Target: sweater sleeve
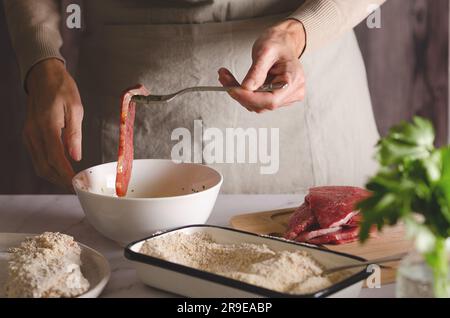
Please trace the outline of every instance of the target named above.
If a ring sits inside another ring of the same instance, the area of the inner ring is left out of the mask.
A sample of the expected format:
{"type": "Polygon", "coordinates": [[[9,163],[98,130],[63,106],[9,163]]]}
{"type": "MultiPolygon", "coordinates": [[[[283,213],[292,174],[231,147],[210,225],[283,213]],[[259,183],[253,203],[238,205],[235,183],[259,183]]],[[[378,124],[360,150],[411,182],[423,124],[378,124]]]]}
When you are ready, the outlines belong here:
{"type": "Polygon", "coordinates": [[[39,62],[49,58],[56,58],[65,62],[60,52],[63,43],[60,31],[60,4],[58,0],[4,0],[4,4],[7,22],[12,42],[18,61],[22,80],[25,82],[28,73],[33,66],[39,62]]]}
{"type": "Polygon", "coordinates": [[[304,26],[307,38],[307,42],[305,51],[313,51],[319,48],[338,37],[347,31],[353,28],[369,15],[371,6],[376,5],[381,5],[387,0],[306,0],[304,4],[289,17],[300,21],[304,26]]]}

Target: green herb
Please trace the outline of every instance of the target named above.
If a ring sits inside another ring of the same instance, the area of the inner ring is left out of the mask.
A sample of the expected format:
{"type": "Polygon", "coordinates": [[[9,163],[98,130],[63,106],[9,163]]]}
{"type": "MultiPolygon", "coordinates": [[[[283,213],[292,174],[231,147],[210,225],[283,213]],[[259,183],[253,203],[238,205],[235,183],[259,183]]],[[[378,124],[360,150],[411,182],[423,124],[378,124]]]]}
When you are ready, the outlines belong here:
{"type": "Polygon", "coordinates": [[[448,266],[446,246],[446,241],[450,234],[450,146],[437,149],[433,146],[435,137],[433,126],[430,121],[416,116],[411,123],[404,122],[392,128],[387,136],[379,141],[377,148],[377,158],[381,167],[377,174],[368,181],[367,189],[372,191],[373,195],[359,204],[359,208],[363,216],[363,222],[361,226],[360,239],[363,242],[368,239],[371,227],[375,224],[380,231],[385,224],[393,225],[402,220],[406,225],[409,232],[416,240],[416,247],[424,256],[427,263],[433,271],[434,277],[434,289],[436,297],[447,297],[450,289],[448,285],[448,266]]]}

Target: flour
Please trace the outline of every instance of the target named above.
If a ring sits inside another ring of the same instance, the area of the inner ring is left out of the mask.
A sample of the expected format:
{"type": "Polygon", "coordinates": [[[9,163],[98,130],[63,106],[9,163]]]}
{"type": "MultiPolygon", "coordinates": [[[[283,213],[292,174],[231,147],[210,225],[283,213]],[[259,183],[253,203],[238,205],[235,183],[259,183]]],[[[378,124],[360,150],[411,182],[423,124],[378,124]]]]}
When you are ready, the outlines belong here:
{"type": "Polygon", "coordinates": [[[224,276],[258,286],[284,293],[295,294],[305,294],[312,293],[330,286],[333,281],[328,277],[321,276],[323,269],[306,251],[275,251],[263,244],[251,244],[247,243],[235,244],[220,244],[214,241],[210,235],[206,233],[185,234],[181,233],[173,233],[154,238],[145,242],[142,246],[140,252],[144,254],[159,258],[175,263],[224,276]]]}
{"type": "Polygon", "coordinates": [[[79,246],[72,237],[63,234],[47,232],[39,236],[28,238],[16,248],[12,248],[10,257],[8,263],[8,275],[5,289],[7,297],[22,298],[46,298],[75,297],[85,292],[89,289],[89,283],[81,272],[81,250],[79,246]]]}

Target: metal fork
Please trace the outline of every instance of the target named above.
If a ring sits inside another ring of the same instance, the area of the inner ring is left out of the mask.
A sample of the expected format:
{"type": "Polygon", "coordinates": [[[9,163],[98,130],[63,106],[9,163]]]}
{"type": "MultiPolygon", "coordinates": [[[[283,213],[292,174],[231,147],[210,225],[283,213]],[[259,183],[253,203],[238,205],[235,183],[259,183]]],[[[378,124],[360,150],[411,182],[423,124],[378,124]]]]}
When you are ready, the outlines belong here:
{"type": "MultiPolygon", "coordinates": [[[[228,91],[234,88],[238,88],[237,86],[233,87],[205,86],[194,87],[186,88],[175,93],[166,95],[147,95],[149,96],[137,95],[132,97],[133,102],[147,104],[159,102],[168,102],[172,101],[176,97],[189,92],[205,92],[209,91],[224,92],[228,91]]],[[[288,83],[274,83],[272,84],[267,84],[262,86],[254,92],[272,92],[276,90],[288,88],[288,83]]]]}
{"type": "Polygon", "coordinates": [[[340,271],[353,268],[361,267],[374,264],[380,264],[398,261],[404,258],[407,254],[408,253],[403,253],[399,254],[376,259],[349,265],[339,266],[326,269],[322,272],[322,275],[327,275],[340,271]]]}

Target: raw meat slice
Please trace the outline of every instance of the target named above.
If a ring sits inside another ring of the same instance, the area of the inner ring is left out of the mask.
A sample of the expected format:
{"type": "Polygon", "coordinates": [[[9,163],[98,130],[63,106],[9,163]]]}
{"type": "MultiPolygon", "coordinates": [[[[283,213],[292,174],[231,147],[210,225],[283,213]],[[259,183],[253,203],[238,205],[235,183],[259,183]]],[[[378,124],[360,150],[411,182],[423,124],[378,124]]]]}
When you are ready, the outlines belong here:
{"type": "Polygon", "coordinates": [[[354,226],[352,227],[359,226],[362,221],[362,214],[358,213],[354,215],[347,223],[342,226],[347,227],[349,227],[354,226]]]}
{"type": "Polygon", "coordinates": [[[295,240],[299,242],[307,242],[314,238],[333,233],[341,230],[343,228],[339,227],[333,227],[335,228],[319,229],[318,229],[306,232],[300,233],[295,240]]]}
{"type": "Polygon", "coordinates": [[[329,226],[331,227],[335,227],[342,226],[346,224],[351,223],[354,217],[359,214],[359,211],[353,211],[349,213],[343,219],[339,220],[334,223],[329,226]]]}
{"type": "Polygon", "coordinates": [[[285,236],[288,239],[315,244],[341,244],[355,241],[358,237],[359,231],[359,226],[363,216],[355,209],[358,202],[370,196],[370,192],[360,188],[345,186],[324,186],[310,189],[304,203],[292,216],[289,222],[288,230],[285,236]]]}
{"type": "Polygon", "coordinates": [[[338,227],[348,222],[352,217],[358,213],[355,209],[355,205],[360,201],[368,197],[371,193],[366,190],[354,187],[321,187],[317,188],[310,189],[309,199],[310,207],[318,222],[321,228],[338,227]]]}
{"type": "Polygon", "coordinates": [[[133,139],[136,103],[131,100],[134,95],[148,95],[149,91],[142,85],[139,85],[124,92],[121,99],[121,113],[120,132],[118,156],[116,179],[116,192],[117,196],[122,197],[126,196],[130,179],[131,178],[132,166],[134,158],[134,150],[133,139]]]}
{"type": "Polygon", "coordinates": [[[294,213],[289,220],[288,229],[287,233],[285,234],[285,238],[293,240],[301,233],[309,229],[313,225],[317,222],[313,214],[312,213],[308,203],[306,202],[300,206],[294,213]]]}
{"type": "Polygon", "coordinates": [[[339,231],[321,236],[314,238],[308,241],[308,243],[319,245],[328,244],[340,244],[352,242],[357,240],[358,239],[359,231],[359,227],[350,227],[348,228],[342,229],[339,231]]]}

